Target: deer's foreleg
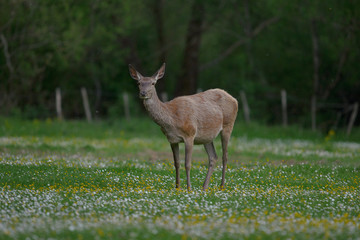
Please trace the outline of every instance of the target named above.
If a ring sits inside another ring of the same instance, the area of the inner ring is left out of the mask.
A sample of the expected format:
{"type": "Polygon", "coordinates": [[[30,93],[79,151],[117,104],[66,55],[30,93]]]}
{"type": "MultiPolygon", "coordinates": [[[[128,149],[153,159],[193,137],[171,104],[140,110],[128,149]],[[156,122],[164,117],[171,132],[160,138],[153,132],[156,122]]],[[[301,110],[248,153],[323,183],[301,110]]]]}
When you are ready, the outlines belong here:
{"type": "Polygon", "coordinates": [[[174,164],[176,173],[176,188],[180,188],[180,174],[179,170],[180,168],[179,151],[179,144],[177,143],[173,143],[175,144],[171,144],[171,148],[173,153],[174,164]]]}

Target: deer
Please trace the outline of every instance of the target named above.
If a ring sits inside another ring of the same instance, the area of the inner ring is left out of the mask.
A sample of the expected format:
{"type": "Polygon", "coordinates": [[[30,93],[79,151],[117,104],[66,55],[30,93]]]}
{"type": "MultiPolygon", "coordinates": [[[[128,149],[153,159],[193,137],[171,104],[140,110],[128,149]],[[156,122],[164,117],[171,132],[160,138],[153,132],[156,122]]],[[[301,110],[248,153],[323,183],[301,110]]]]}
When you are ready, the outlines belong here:
{"type": "Polygon", "coordinates": [[[190,171],[193,148],[194,144],[196,145],[203,144],[208,156],[209,165],[205,180],[203,184],[203,190],[208,189],[211,176],[215,168],[218,157],[214,145],[214,140],[220,133],[222,146],[222,178],[220,188],[224,188],[225,182],[225,174],[227,167],[228,155],[227,151],[229,141],[237,115],[238,108],[238,104],[237,100],[225,91],[220,89],[212,89],[192,95],[183,96],[177,97],[172,100],[167,102],[162,102],[159,98],[155,86],[158,80],[164,77],[165,71],[165,62],[156,73],[150,77],[145,77],[129,63],[129,72],[131,77],[136,80],[139,88],[139,97],[143,102],[145,108],[151,118],[161,129],[170,144],[173,156],[176,175],[175,185],[176,189],[180,189],[180,174],[179,143],[185,143],[185,165],[187,186],[187,190],[191,191],[190,171]]]}

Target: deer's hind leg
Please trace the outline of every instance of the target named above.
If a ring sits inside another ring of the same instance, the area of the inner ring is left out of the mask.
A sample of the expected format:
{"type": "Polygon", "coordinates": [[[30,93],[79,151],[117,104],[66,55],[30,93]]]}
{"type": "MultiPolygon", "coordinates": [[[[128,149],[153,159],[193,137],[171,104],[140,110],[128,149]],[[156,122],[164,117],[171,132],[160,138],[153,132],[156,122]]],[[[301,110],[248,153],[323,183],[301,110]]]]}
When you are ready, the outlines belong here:
{"type": "Polygon", "coordinates": [[[209,166],[208,170],[203,186],[203,190],[205,190],[208,188],[210,181],[210,179],[215,167],[217,158],[218,158],[215,150],[213,142],[205,144],[204,145],[205,149],[208,155],[209,161],[209,166]]]}
{"type": "Polygon", "coordinates": [[[225,175],[227,167],[228,155],[228,145],[231,134],[233,127],[232,125],[228,127],[223,129],[221,133],[222,151],[223,152],[222,159],[223,164],[222,173],[222,179],[221,183],[220,188],[223,188],[225,183],[225,175]]]}

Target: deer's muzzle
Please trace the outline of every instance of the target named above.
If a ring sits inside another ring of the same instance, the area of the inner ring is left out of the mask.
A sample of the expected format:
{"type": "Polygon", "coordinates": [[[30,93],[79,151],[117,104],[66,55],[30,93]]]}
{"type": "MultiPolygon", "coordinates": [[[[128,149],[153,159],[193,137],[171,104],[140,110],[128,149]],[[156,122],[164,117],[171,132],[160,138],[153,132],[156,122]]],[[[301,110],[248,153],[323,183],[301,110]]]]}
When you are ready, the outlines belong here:
{"type": "Polygon", "coordinates": [[[139,93],[139,98],[142,99],[149,99],[151,96],[151,94],[147,93],[144,91],[143,91],[139,93]]]}

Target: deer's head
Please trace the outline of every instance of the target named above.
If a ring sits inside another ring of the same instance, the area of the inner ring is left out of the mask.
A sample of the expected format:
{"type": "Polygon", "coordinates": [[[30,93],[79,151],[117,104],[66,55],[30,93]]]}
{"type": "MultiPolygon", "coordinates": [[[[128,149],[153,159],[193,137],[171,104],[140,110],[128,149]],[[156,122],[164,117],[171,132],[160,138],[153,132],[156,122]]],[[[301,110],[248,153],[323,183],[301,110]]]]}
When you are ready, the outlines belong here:
{"type": "Polygon", "coordinates": [[[150,99],[156,91],[155,86],[156,83],[158,79],[160,79],[164,76],[165,70],[165,62],[160,68],[153,76],[149,77],[145,77],[140,74],[131,64],[129,64],[129,68],[130,76],[137,81],[139,88],[139,97],[142,99],[147,100],[145,99],[150,99]]]}

